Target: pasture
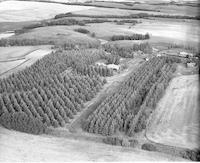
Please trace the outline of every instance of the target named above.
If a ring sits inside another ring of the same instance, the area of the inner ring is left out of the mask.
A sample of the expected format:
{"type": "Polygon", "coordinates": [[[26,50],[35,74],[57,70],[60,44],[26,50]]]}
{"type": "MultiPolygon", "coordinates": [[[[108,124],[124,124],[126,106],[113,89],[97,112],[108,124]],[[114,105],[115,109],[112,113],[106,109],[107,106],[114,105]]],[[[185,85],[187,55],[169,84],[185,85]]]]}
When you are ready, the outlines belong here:
{"type": "Polygon", "coordinates": [[[164,96],[159,102],[155,111],[150,120],[150,125],[147,131],[147,138],[155,142],[164,144],[174,146],[189,148],[193,149],[199,147],[200,140],[199,139],[200,135],[199,128],[200,128],[199,123],[199,93],[198,89],[199,85],[198,75],[186,75],[184,76],[179,76],[173,79],[168,87],[164,96]]]}

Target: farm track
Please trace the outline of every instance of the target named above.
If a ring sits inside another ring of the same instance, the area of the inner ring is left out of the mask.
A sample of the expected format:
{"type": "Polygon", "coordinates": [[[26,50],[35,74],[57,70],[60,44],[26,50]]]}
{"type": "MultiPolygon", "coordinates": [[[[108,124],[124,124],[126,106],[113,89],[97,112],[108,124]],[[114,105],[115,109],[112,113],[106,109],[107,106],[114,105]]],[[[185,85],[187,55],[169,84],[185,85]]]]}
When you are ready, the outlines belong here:
{"type": "Polygon", "coordinates": [[[128,77],[131,72],[136,70],[139,65],[141,64],[141,60],[139,59],[132,59],[129,64],[129,65],[128,69],[123,70],[121,73],[107,78],[107,84],[104,85],[103,89],[98,93],[96,97],[92,99],[92,101],[87,102],[83,111],[79,112],[75,117],[76,118],[72,119],[66,127],[71,131],[73,132],[77,131],[77,129],[81,130],[81,124],[85,122],[84,121],[97,107],[105,98],[111,94],[117,89],[121,82],[122,82],[128,77]]]}

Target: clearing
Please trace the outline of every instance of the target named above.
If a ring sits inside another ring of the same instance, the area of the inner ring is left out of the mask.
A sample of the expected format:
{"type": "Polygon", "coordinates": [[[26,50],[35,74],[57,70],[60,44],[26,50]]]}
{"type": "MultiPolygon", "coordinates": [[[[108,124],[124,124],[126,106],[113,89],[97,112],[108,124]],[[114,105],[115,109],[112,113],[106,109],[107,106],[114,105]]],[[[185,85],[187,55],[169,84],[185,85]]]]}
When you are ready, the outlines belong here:
{"type": "Polygon", "coordinates": [[[182,75],[172,79],[168,87],[164,96],[160,101],[157,106],[157,107],[150,120],[150,125],[148,129],[146,134],[148,139],[155,142],[173,146],[184,147],[193,149],[199,147],[200,128],[199,123],[199,98],[198,100],[199,92],[198,93],[199,84],[198,75],[182,75]]]}

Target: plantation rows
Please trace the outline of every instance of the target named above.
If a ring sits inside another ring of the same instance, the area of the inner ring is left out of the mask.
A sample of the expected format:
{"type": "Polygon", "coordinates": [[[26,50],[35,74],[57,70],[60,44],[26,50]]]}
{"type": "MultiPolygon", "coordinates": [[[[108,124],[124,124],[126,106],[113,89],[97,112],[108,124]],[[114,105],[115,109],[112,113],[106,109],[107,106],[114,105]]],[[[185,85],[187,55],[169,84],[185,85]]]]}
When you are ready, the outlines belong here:
{"type": "Polygon", "coordinates": [[[30,90],[39,86],[43,87],[53,80],[54,76],[57,75],[60,79],[59,74],[70,71],[70,70],[74,73],[81,75],[98,76],[98,75],[103,76],[108,76],[112,75],[112,70],[104,67],[100,67],[92,65],[95,62],[101,59],[105,59],[109,61],[109,63],[115,62],[115,60],[120,58],[105,53],[103,50],[87,49],[89,50],[75,50],[60,52],[53,53],[44,57],[36,62],[31,66],[20,72],[12,75],[5,79],[0,79],[0,93],[7,92],[21,91],[23,90],[25,91],[30,90]]]}
{"type": "MultiPolygon", "coordinates": [[[[55,126],[53,127],[64,126],[78,112],[83,108],[83,103],[92,99],[101,88],[104,83],[104,81],[101,76],[107,76],[112,75],[112,71],[109,69],[96,66],[93,63],[100,59],[105,59],[110,62],[115,61],[115,57],[105,53],[101,50],[90,49],[88,50],[84,50],[76,51],[76,50],[52,53],[52,54],[46,56],[31,66],[20,72],[12,75],[7,78],[0,80],[0,123],[6,127],[16,126],[18,125],[13,125],[13,120],[1,117],[8,117],[16,119],[25,116],[20,114],[14,114],[17,113],[25,113],[30,119],[37,119],[37,123],[33,120],[32,123],[36,124],[41,124],[40,122],[48,126],[55,126]],[[5,126],[5,124],[10,124],[10,126],[5,126]]],[[[15,129],[19,128],[25,131],[30,131],[25,126],[14,128],[15,129]]],[[[18,123],[18,121],[14,121],[14,122],[18,123]]],[[[30,133],[33,133],[32,129],[30,133]]]]}
{"type": "Polygon", "coordinates": [[[41,120],[49,126],[53,126],[55,127],[62,126],[70,120],[68,119],[72,119],[75,114],[82,109],[84,102],[89,100],[94,97],[94,96],[99,90],[103,84],[101,80],[94,77],[85,76],[69,75],[69,74],[63,78],[61,76],[60,78],[55,76],[52,81],[49,82],[43,87],[34,88],[30,91],[25,91],[10,93],[2,93],[0,96],[0,100],[1,114],[7,112],[11,113],[18,112],[25,112],[28,116],[37,118],[41,120]]]}
{"type": "Polygon", "coordinates": [[[146,62],[139,68],[131,74],[129,78],[125,81],[121,85],[117,91],[105,99],[97,108],[88,118],[84,126],[85,130],[91,133],[96,133],[104,135],[111,135],[119,131],[124,132],[128,135],[132,135],[136,132],[140,131],[146,127],[146,123],[148,118],[155,107],[157,102],[161,97],[171,78],[173,71],[175,71],[175,64],[173,64],[176,60],[170,58],[164,57],[156,57],[146,62]]]}
{"type": "Polygon", "coordinates": [[[106,51],[112,54],[113,55],[122,57],[127,58],[132,58],[134,57],[134,53],[132,52],[137,51],[141,51],[145,53],[150,53],[152,52],[152,48],[149,43],[141,43],[139,44],[134,44],[130,47],[120,47],[116,45],[112,45],[106,44],[102,47],[106,50],[104,51],[106,51]]]}

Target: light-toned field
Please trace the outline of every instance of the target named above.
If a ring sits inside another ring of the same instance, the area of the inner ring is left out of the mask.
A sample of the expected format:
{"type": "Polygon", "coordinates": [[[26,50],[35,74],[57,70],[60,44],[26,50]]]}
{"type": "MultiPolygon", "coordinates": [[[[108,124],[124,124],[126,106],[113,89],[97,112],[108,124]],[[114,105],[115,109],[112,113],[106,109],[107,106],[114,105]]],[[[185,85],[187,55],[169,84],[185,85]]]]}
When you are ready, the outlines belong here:
{"type": "Polygon", "coordinates": [[[155,142],[164,144],[174,146],[189,148],[193,149],[199,147],[200,139],[199,110],[199,97],[198,99],[199,93],[199,84],[198,75],[183,75],[173,79],[168,87],[164,96],[160,101],[157,106],[157,107],[150,120],[150,125],[147,131],[147,138],[155,142]]]}
{"type": "MultiPolygon", "coordinates": [[[[200,32],[198,21],[190,20],[187,21],[170,19],[139,19],[140,23],[133,25],[129,23],[125,23],[124,25],[118,25],[115,23],[108,22],[104,23],[98,23],[88,24],[82,28],[87,28],[90,32],[95,32],[97,38],[108,39],[112,36],[115,35],[130,35],[134,33],[139,33],[144,34],[149,33],[151,37],[150,42],[154,44],[163,42],[164,43],[170,43],[185,44],[193,46],[197,46],[199,44],[200,32]]],[[[71,29],[78,28],[78,26],[68,26],[67,29],[71,29]]]]}
{"type": "Polygon", "coordinates": [[[197,46],[199,42],[200,34],[199,24],[198,21],[179,21],[171,19],[155,19],[151,20],[142,20],[142,23],[137,24],[128,29],[124,28],[122,28],[122,30],[131,32],[139,33],[143,34],[148,33],[151,35],[151,41],[155,43],[156,42],[170,42],[184,44],[195,45],[197,46]]]}
{"type": "Polygon", "coordinates": [[[52,46],[23,46],[21,47],[0,47],[1,54],[0,55],[0,78],[5,77],[9,75],[25,68],[31,65],[39,59],[48,54],[51,53],[52,50],[49,48],[52,46]]]}
{"type": "Polygon", "coordinates": [[[24,21],[41,20],[51,18],[58,14],[63,13],[75,11],[85,10],[90,9],[95,7],[67,5],[52,3],[43,2],[23,1],[2,1],[4,2],[0,2],[0,22],[20,22],[24,21]]]}
{"type": "Polygon", "coordinates": [[[0,33],[0,39],[5,38],[6,38],[10,37],[14,35],[14,32],[3,32],[5,33],[0,33]]]}
{"type": "MultiPolygon", "coordinates": [[[[196,16],[198,16],[198,7],[184,5],[182,6],[179,5],[179,6],[171,4],[165,5],[160,4],[154,5],[152,4],[156,2],[149,1],[147,1],[151,3],[135,3],[134,5],[134,1],[130,1],[129,4],[121,3],[114,1],[95,1],[96,2],[91,2],[90,4],[108,7],[112,7],[119,8],[127,9],[131,10],[132,9],[136,10],[139,9],[141,13],[142,12],[146,10],[150,10],[158,12],[158,13],[153,12],[153,14],[166,14],[171,15],[172,13],[178,15],[196,16]],[[131,2],[133,3],[130,3],[131,2]]],[[[163,3],[159,0],[158,2],[159,3],[163,3]]],[[[139,2],[141,2],[140,0],[139,2]]],[[[150,11],[149,13],[151,13],[150,11]]]]}
{"type": "Polygon", "coordinates": [[[1,63],[3,61],[7,61],[16,59],[20,59],[23,58],[31,52],[32,52],[38,49],[43,49],[50,48],[50,46],[17,46],[13,47],[0,47],[0,51],[1,51],[0,55],[0,59],[1,63]]]}
{"type": "Polygon", "coordinates": [[[120,147],[108,145],[101,143],[84,140],[78,140],[66,138],[60,138],[46,135],[38,136],[27,134],[5,129],[0,126],[0,161],[7,162],[13,161],[22,162],[32,162],[34,159],[34,162],[40,161],[45,162],[75,161],[148,161],[184,161],[184,159],[178,158],[168,155],[160,153],[143,151],[141,150],[130,148],[120,147]]]}
{"type": "Polygon", "coordinates": [[[69,30],[67,26],[46,26],[48,27],[43,27],[34,29],[27,33],[22,34],[11,37],[11,38],[24,39],[32,39],[53,41],[59,44],[70,43],[85,45],[88,44],[93,44],[98,45],[100,42],[94,38],[91,37],[85,34],[81,34],[81,33],[70,30],[69,30]]]}

